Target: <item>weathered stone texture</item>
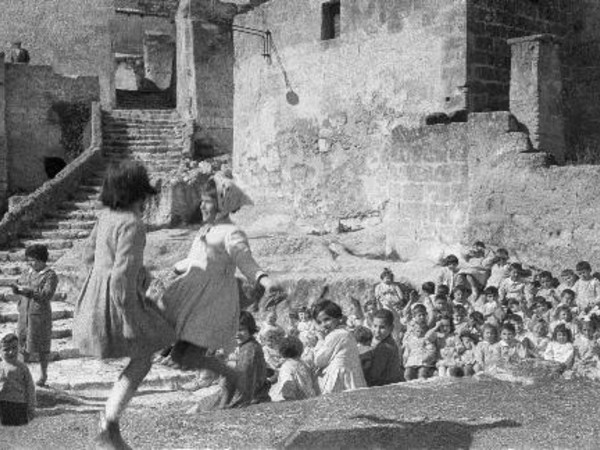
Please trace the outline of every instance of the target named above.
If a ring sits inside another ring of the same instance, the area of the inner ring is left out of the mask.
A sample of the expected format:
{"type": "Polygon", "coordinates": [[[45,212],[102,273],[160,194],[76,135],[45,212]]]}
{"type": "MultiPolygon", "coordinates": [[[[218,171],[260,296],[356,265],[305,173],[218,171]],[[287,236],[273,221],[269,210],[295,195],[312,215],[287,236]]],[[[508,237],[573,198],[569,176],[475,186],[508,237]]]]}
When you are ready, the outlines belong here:
{"type": "Polygon", "coordinates": [[[559,45],[555,36],[551,35],[536,35],[527,37],[508,40],[512,50],[511,78],[510,83],[510,111],[516,118],[528,131],[533,148],[537,151],[544,151],[552,155],[556,162],[563,164],[565,157],[565,137],[562,94],[562,77],[559,53],[559,45]]]}
{"type": "Polygon", "coordinates": [[[36,66],[16,64],[7,64],[5,85],[6,89],[6,125],[7,131],[9,190],[13,192],[31,192],[48,180],[44,168],[44,157],[51,156],[66,159],[65,150],[61,142],[61,128],[55,107],[61,104],[73,104],[82,103],[88,105],[99,100],[99,92],[98,77],[86,77],[70,78],[58,75],[49,66],[36,66]]]}
{"type": "Polygon", "coordinates": [[[547,0],[541,1],[499,0],[467,0],[467,28],[468,50],[467,55],[470,110],[475,111],[498,110],[508,110],[509,100],[510,67],[511,55],[507,39],[526,36],[534,34],[549,33],[562,37],[571,31],[569,26],[571,22],[575,4],[580,0],[547,0]]]}
{"type": "Polygon", "coordinates": [[[6,211],[8,205],[7,201],[8,193],[8,152],[7,141],[6,118],[6,66],[4,63],[4,56],[0,56],[0,212],[6,211]]]}
{"type": "Polygon", "coordinates": [[[155,83],[156,87],[162,90],[169,88],[171,81],[173,66],[175,55],[175,41],[169,34],[158,34],[153,32],[145,34],[144,44],[145,77],[155,83]]]}
{"type": "Polygon", "coordinates": [[[114,58],[111,45],[111,21],[114,17],[114,0],[31,0],[27,1],[2,1],[2,12],[0,16],[0,42],[7,43],[17,39],[22,40],[23,46],[30,51],[32,65],[51,65],[57,73],[70,76],[98,76],[100,81],[102,103],[106,106],[113,104],[114,94],[114,58]]]}
{"type": "MultiPolygon", "coordinates": [[[[282,1],[266,3],[252,12],[236,18],[236,24],[272,30],[275,49],[272,66],[267,64],[262,56],[262,43],[259,38],[236,33],[234,164],[236,175],[256,198],[278,199],[283,208],[293,208],[299,220],[319,229],[335,229],[340,219],[378,215],[382,219],[387,204],[402,200],[394,186],[388,186],[386,162],[390,155],[389,142],[392,131],[400,126],[408,128],[419,126],[421,117],[434,111],[442,111],[464,106],[463,86],[466,80],[465,1],[425,1],[415,5],[404,2],[356,0],[342,3],[341,37],[321,42],[321,1],[303,1],[282,1]],[[299,104],[293,105],[286,102],[286,93],[291,89],[299,96],[299,104]]],[[[408,180],[405,165],[389,169],[390,177],[401,183],[413,183],[410,189],[419,190],[419,183],[426,183],[446,177],[449,172],[435,172],[437,166],[424,166],[419,180],[408,180]]]]}

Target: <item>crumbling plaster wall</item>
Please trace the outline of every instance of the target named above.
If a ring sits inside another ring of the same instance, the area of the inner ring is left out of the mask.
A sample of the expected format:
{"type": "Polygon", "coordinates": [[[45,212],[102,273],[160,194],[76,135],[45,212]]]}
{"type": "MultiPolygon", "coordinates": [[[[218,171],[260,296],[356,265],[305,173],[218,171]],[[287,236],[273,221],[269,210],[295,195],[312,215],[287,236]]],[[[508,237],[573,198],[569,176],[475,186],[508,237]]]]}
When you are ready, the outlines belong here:
{"type": "Polygon", "coordinates": [[[101,91],[101,99],[104,107],[114,104],[114,59],[111,46],[111,21],[114,16],[114,0],[24,0],[22,1],[3,1],[0,17],[0,42],[7,43],[16,40],[21,40],[24,47],[30,51],[32,65],[51,65],[57,73],[69,76],[99,76],[101,91]]]}
{"type": "MultiPolygon", "coordinates": [[[[382,0],[359,0],[343,1],[341,7],[341,37],[326,41],[321,40],[321,0],[302,1],[281,0],[267,3],[246,14],[235,17],[237,24],[271,31],[276,49],[271,66],[263,59],[261,39],[235,33],[234,171],[240,181],[256,199],[277,204],[277,208],[290,210],[300,222],[318,230],[336,229],[339,219],[376,217],[383,221],[388,205],[401,200],[400,185],[411,182],[404,167],[392,175],[386,164],[396,162],[401,166],[405,149],[391,135],[395,128],[399,136],[419,126],[425,114],[465,107],[462,87],[466,80],[466,0],[449,1],[393,2],[382,0]],[[299,96],[299,104],[293,105],[286,102],[286,75],[292,90],[299,96]]],[[[448,162],[445,146],[440,152],[448,162]]]]}
{"type": "Polygon", "coordinates": [[[61,143],[62,133],[59,116],[55,108],[58,103],[83,103],[88,105],[99,100],[99,86],[97,77],[86,77],[70,78],[55,74],[50,66],[37,66],[18,64],[7,64],[5,84],[6,90],[6,125],[7,135],[9,192],[32,192],[47,180],[44,165],[44,157],[49,156],[65,158],[65,149],[61,143]]]}

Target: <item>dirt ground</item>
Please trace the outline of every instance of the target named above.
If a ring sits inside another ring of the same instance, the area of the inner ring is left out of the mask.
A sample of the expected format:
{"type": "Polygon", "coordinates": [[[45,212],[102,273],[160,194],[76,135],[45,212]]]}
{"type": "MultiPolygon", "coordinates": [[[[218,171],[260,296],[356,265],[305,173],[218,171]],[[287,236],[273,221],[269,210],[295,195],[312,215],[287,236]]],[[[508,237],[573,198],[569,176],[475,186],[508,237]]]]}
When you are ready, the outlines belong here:
{"type": "MultiPolygon", "coordinates": [[[[600,401],[600,391],[597,384],[585,381],[548,380],[531,384],[513,383],[489,379],[462,380],[438,379],[434,381],[407,383],[322,397],[306,401],[265,404],[239,410],[221,411],[191,415],[185,413],[194,402],[189,394],[154,391],[145,391],[137,397],[123,419],[123,435],[134,449],[183,448],[290,448],[354,449],[371,448],[384,449],[401,448],[478,449],[525,448],[597,448],[599,435],[597,407],[600,401]]],[[[87,397],[87,407],[64,404],[40,410],[38,418],[28,426],[18,429],[0,428],[0,449],[75,449],[90,448],[90,442],[95,433],[102,397],[87,397]]]]}

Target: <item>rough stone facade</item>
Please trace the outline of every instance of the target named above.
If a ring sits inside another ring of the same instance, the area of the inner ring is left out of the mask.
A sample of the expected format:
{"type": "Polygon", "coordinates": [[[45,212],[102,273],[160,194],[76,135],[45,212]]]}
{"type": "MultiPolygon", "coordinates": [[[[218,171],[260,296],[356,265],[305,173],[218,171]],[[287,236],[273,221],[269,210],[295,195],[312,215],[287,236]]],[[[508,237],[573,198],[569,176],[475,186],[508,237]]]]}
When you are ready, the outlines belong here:
{"type": "Polygon", "coordinates": [[[101,99],[104,106],[112,106],[114,99],[114,58],[111,43],[111,21],[114,17],[114,0],[30,0],[17,2],[9,1],[2,2],[2,12],[0,16],[0,42],[8,43],[16,39],[21,40],[30,53],[32,65],[50,65],[59,74],[70,76],[98,76],[101,88],[101,99]]]}
{"type": "Polygon", "coordinates": [[[44,157],[59,157],[68,160],[65,150],[64,133],[61,127],[60,111],[62,106],[75,105],[85,105],[90,106],[93,101],[98,101],[100,96],[98,78],[94,77],[85,77],[71,78],[57,75],[50,66],[37,66],[18,64],[6,64],[5,92],[6,90],[5,119],[8,154],[8,188],[10,193],[31,192],[48,180],[44,168],[44,157]]]}
{"type": "MultiPolygon", "coordinates": [[[[237,24],[272,31],[275,49],[272,66],[264,61],[259,40],[249,36],[235,34],[234,170],[241,183],[248,189],[266,216],[287,215],[306,230],[321,232],[366,228],[383,229],[387,254],[409,259],[418,255],[438,256],[456,244],[478,239],[513,250],[526,262],[554,268],[587,258],[600,264],[600,255],[591,250],[594,234],[593,211],[600,210],[595,190],[581,194],[597,175],[595,168],[549,167],[546,153],[535,153],[536,148],[555,153],[539,143],[564,123],[557,111],[564,112],[566,134],[573,109],[590,108],[566,94],[575,86],[574,68],[565,69],[570,60],[558,62],[555,54],[521,52],[521,65],[514,65],[514,96],[540,86],[532,130],[509,114],[511,73],[510,47],[505,39],[543,32],[557,33],[560,43],[573,42],[570,27],[588,2],[553,0],[547,2],[497,1],[489,0],[394,2],[375,0],[351,0],[341,3],[341,36],[322,41],[322,1],[296,2],[281,0],[267,3],[235,19],[237,24]],[[435,112],[449,112],[464,108],[471,114],[455,117],[459,123],[424,126],[425,116],[435,112]],[[551,97],[561,108],[549,108],[551,97]],[[526,72],[534,64],[540,64],[539,70],[526,72]],[[476,112],[500,108],[506,112],[476,112]]],[[[583,28],[593,34],[588,21],[583,28]]]]}
{"type": "Polygon", "coordinates": [[[293,209],[300,218],[318,229],[333,229],[340,219],[375,216],[383,220],[383,211],[387,202],[401,199],[394,193],[390,194],[384,173],[386,157],[397,158],[388,147],[392,129],[417,127],[426,113],[465,107],[462,87],[466,81],[465,1],[425,1],[418,4],[365,0],[346,2],[342,5],[341,36],[337,39],[321,41],[321,2],[315,0],[300,2],[282,0],[265,4],[251,12],[236,18],[236,24],[272,31],[276,51],[271,66],[263,59],[261,38],[236,34],[234,168],[241,181],[256,198],[277,199],[283,207],[293,209]],[[290,89],[299,97],[298,105],[286,102],[290,89]]]}

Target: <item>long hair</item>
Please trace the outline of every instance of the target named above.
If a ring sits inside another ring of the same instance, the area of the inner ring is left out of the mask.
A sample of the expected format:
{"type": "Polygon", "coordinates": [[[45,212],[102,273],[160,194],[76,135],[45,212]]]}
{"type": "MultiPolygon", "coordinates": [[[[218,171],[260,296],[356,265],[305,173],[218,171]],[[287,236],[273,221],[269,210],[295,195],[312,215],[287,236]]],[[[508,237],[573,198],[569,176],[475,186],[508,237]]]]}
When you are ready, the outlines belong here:
{"type": "Polygon", "coordinates": [[[141,162],[125,160],[119,164],[110,166],[105,176],[100,197],[102,204],[114,210],[124,210],[128,209],[136,202],[144,200],[150,196],[157,194],[157,191],[150,183],[147,171],[144,165],[141,162]]]}

